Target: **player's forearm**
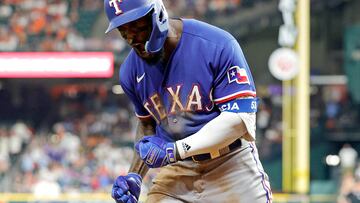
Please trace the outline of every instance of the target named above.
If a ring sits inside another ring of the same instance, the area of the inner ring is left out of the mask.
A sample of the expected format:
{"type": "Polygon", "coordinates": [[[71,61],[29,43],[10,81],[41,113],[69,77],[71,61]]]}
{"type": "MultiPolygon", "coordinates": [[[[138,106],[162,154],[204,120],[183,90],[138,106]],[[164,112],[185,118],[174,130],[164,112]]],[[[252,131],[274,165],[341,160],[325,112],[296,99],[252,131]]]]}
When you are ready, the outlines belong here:
{"type": "Polygon", "coordinates": [[[133,155],[134,156],[133,159],[132,163],[130,167],[129,172],[137,173],[138,174],[143,178],[144,178],[149,169],[146,164],[142,161],[136,152],[134,152],[133,155]]]}
{"type": "MultiPolygon", "coordinates": [[[[155,134],[155,123],[151,120],[147,120],[149,121],[141,121],[137,127],[136,134],[135,142],[141,139],[144,135],[148,135],[155,134]]],[[[134,172],[140,174],[143,179],[149,169],[144,162],[140,158],[134,149],[132,163],[130,167],[129,172],[134,172]]]]}
{"type": "Polygon", "coordinates": [[[247,133],[247,128],[240,115],[236,113],[228,112],[222,112],[219,116],[215,118],[204,126],[196,133],[190,136],[176,142],[177,147],[179,155],[182,159],[198,154],[209,153],[215,152],[227,146],[237,139],[243,136],[247,133]],[[189,145],[191,147],[185,147],[189,145]]]}

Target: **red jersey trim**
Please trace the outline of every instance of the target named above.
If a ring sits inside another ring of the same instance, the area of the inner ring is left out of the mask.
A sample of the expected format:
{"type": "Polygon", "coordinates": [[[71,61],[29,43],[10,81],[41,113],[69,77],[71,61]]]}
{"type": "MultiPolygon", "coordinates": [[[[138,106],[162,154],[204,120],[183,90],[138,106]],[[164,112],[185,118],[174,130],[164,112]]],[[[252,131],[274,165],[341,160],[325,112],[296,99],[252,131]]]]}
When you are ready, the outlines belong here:
{"type": "Polygon", "coordinates": [[[250,91],[243,91],[239,92],[229,95],[228,96],[217,99],[214,100],[215,104],[218,104],[233,100],[234,99],[241,97],[256,97],[256,92],[250,91]]]}

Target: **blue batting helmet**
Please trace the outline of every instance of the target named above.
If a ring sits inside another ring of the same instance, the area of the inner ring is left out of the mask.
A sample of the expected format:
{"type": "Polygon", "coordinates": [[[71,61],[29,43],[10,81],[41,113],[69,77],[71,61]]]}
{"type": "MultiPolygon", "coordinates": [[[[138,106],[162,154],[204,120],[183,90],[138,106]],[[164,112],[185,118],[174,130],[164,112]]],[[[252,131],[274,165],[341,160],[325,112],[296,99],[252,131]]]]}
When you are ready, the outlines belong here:
{"type": "Polygon", "coordinates": [[[122,25],[136,20],[152,12],[152,31],[149,40],[146,42],[145,47],[146,52],[151,53],[157,52],[162,48],[164,43],[167,36],[169,24],[168,21],[168,15],[163,4],[162,0],[104,0],[104,7],[109,21],[109,25],[105,33],[107,33],[116,28],[122,25]]]}

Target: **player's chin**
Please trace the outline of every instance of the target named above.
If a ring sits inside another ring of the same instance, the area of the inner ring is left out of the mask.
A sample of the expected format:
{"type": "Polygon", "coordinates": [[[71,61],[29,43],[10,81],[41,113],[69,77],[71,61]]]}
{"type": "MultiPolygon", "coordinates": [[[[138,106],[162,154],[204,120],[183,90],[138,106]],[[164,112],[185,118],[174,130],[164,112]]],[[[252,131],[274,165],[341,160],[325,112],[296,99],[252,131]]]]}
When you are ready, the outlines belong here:
{"type": "Polygon", "coordinates": [[[145,52],[146,51],[139,52],[141,51],[137,51],[137,53],[141,58],[145,60],[148,59],[152,58],[153,56],[152,57],[153,54],[145,52]]]}
{"type": "Polygon", "coordinates": [[[139,53],[141,52],[137,52],[138,55],[145,61],[149,64],[156,64],[162,60],[163,56],[162,50],[156,53],[150,53],[144,52],[146,51],[139,53]]]}

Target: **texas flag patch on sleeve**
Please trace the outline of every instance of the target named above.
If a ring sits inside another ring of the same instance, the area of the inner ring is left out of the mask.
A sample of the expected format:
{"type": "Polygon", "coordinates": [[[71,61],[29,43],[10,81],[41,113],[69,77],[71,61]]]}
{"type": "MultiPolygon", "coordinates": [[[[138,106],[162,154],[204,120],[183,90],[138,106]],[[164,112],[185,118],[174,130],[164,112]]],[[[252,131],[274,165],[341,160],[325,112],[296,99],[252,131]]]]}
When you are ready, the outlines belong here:
{"type": "Polygon", "coordinates": [[[241,68],[238,66],[234,66],[228,69],[227,73],[229,83],[236,82],[238,84],[250,84],[250,81],[247,73],[245,68],[241,68]]]}

